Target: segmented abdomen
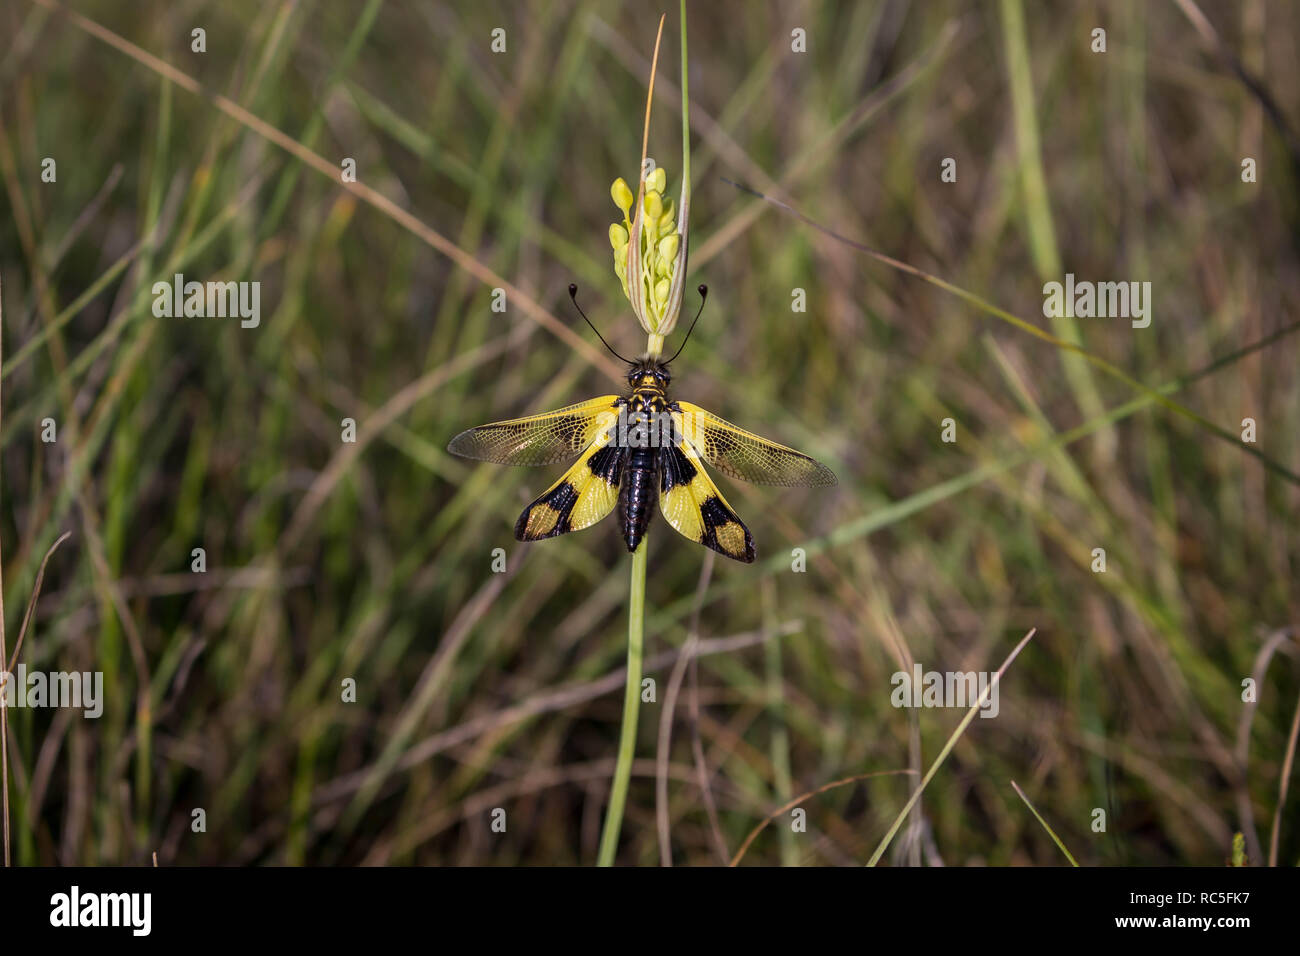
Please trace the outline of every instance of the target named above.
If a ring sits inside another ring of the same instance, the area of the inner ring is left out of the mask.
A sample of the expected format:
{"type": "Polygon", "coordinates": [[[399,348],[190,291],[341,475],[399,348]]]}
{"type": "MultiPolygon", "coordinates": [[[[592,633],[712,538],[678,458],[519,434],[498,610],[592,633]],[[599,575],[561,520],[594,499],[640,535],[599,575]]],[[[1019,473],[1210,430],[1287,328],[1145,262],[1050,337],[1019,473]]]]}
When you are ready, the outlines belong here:
{"type": "Polygon", "coordinates": [[[619,519],[629,552],[634,552],[644,536],[652,515],[658,491],[657,474],[658,448],[634,448],[629,450],[629,457],[623,473],[619,499],[619,519]]]}

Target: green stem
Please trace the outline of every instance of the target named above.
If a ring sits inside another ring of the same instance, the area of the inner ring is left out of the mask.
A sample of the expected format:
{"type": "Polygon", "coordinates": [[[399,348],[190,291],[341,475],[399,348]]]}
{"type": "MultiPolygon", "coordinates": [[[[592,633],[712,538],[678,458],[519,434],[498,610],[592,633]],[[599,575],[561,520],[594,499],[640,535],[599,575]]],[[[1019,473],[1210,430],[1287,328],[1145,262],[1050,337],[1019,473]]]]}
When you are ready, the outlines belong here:
{"type": "Polygon", "coordinates": [[[639,712],[643,650],[644,616],[647,558],[647,541],[643,537],[632,559],[629,612],[627,671],[622,724],[617,758],[608,808],[598,852],[598,865],[604,867],[613,865],[616,852],[634,755],[639,712]]]}

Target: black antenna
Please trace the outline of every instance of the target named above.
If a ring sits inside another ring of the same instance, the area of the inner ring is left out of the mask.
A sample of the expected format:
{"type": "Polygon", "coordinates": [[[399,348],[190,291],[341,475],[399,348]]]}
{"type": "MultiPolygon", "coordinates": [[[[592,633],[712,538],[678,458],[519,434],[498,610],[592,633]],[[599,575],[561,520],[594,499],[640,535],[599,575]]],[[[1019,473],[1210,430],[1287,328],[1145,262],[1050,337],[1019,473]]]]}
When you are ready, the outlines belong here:
{"type": "Polygon", "coordinates": [[[576,296],[578,288],[576,284],[570,283],[568,290],[572,300],[579,313],[593,330],[601,341],[609,351],[622,361],[630,365],[636,364],[617,353],[606,341],[577,303],[576,296]]]}
{"type": "Polygon", "coordinates": [[[697,290],[701,296],[702,301],[696,316],[691,325],[686,336],[683,340],[676,353],[664,364],[669,364],[676,359],[683,349],[701,315],[708,293],[708,286],[702,283],[698,286],[697,290]]]}

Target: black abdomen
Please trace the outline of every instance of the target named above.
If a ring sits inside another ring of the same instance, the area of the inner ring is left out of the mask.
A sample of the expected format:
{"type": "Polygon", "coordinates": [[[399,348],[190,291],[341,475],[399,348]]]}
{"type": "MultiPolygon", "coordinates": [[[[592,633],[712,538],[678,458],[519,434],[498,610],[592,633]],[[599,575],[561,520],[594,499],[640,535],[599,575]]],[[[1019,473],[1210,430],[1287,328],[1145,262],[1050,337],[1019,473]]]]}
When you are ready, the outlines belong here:
{"type": "Polygon", "coordinates": [[[619,491],[619,520],[629,552],[634,552],[644,536],[654,509],[658,487],[657,478],[658,448],[631,448],[628,453],[628,458],[619,491]]]}

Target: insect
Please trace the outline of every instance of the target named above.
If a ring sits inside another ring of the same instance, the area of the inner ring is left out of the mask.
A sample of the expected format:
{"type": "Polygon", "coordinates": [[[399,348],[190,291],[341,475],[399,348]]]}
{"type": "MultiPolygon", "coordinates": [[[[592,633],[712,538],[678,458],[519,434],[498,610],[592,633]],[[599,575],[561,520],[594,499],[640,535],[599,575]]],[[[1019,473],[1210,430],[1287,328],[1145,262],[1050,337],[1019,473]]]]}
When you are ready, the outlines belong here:
{"type": "MultiPolygon", "coordinates": [[[[696,406],[670,397],[670,364],[685,346],[685,340],[669,361],[647,356],[634,362],[607,348],[628,365],[626,395],[606,395],[550,412],[479,426],[462,432],[449,443],[448,450],[462,457],[505,464],[539,466],[577,460],[564,475],[525,508],[514,527],[519,541],[534,541],[588,528],[618,507],[618,519],[629,553],[640,545],[656,507],[670,526],[684,536],[730,558],[751,564],[756,556],[754,538],[705,471],[705,462],[729,477],[764,485],[822,487],[836,484],[836,477],[826,466],[807,455],[759,437],[696,406]]],[[[570,284],[569,293],[577,307],[576,286],[570,284]]],[[[702,299],[707,297],[707,286],[699,286],[702,299]]]]}

